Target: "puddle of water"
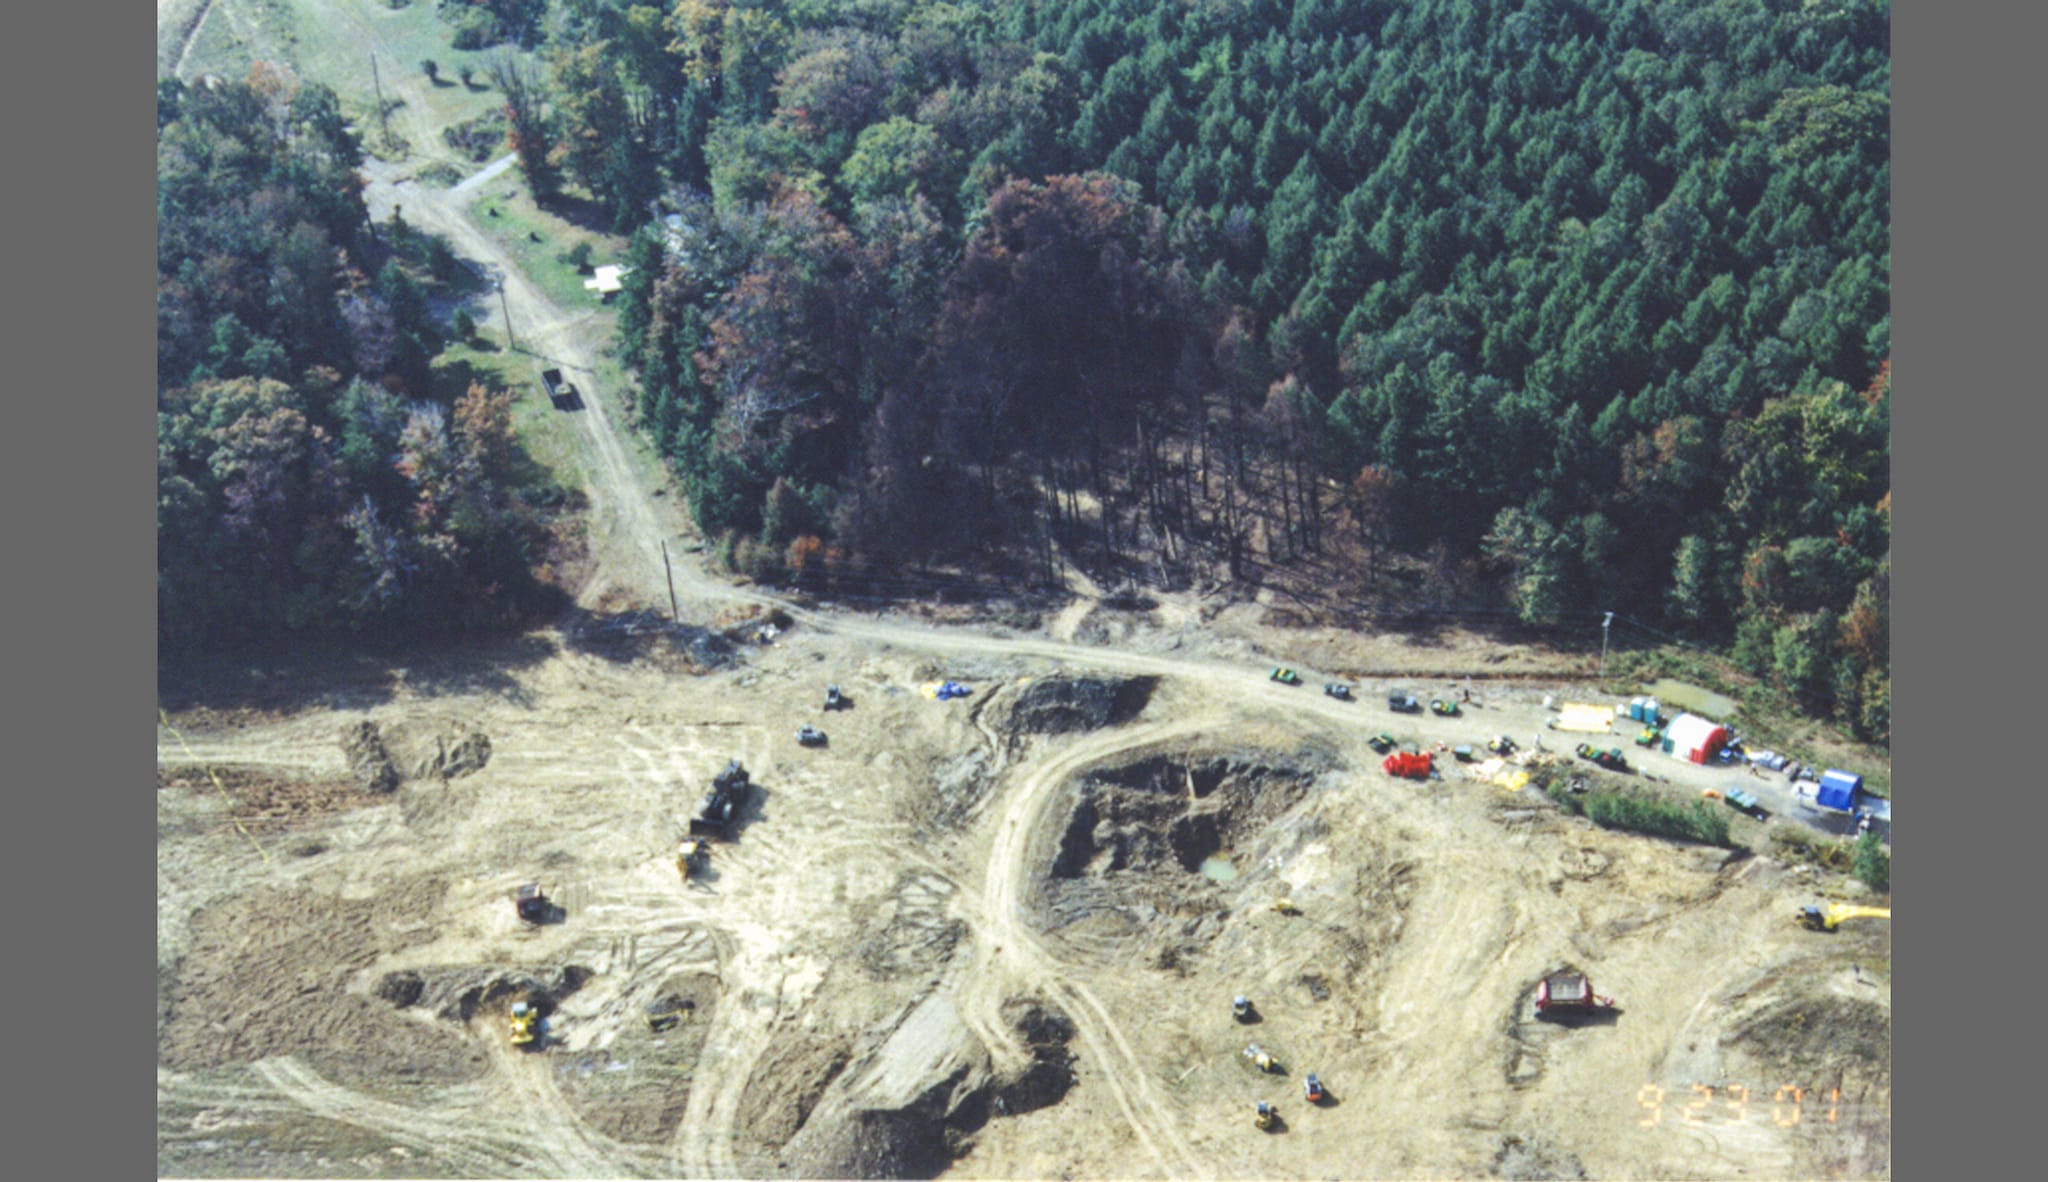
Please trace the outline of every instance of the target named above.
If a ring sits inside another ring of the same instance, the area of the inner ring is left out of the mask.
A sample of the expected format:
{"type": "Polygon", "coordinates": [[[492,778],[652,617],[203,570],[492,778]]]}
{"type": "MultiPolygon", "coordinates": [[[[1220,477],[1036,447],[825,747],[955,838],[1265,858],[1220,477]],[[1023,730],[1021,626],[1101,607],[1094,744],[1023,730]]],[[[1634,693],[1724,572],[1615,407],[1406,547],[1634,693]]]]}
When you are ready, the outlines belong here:
{"type": "Polygon", "coordinates": [[[1227,859],[1212,856],[1201,863],[1199,873],[1215,882],[1221,883],[1233,880],[1238,872],[1227,859]]]}
{"type": "Polygon", "coordinates": [[[1659,679],[1647,685],[1650,695],[1658,698],[1664,715],[1673,717],[1680,709],[1702,714],[1711,719],[1725,720],[1737,710],[1737,703],[1726,697],[1695,685],[1669,679],[1659,679]]]}

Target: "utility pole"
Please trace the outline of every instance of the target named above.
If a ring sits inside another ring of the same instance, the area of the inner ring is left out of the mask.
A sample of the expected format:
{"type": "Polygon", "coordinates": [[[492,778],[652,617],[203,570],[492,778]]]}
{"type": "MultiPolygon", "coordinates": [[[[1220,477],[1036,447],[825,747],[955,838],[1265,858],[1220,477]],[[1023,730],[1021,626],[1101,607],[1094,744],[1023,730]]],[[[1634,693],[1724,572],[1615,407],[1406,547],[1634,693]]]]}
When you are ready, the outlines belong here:
{"type": "Polygon", "coordinates": [[[673,575],[665,540],[664,538],[661,543],[665,572],[668,582],[668,587],[672,608],[672,622],[679,622],[679,609],[673,584],[673,575]]]}
{"type": "Polygon", "coordinates": [[[1604,665],[1607,653],[1609,630],[1614,615],[1613,611],[1607,611],[1604,616],[1602,627],[1603,631],[1603,644],[1599,670],[1599,680],[1603,690],[1605,686],[1604,677],[1604,665]]]}
{"type": "Polygon", "coordinates": [[[373,74],[373,83],[384,143],[388,151],[391,141],[388,125],[388,111],[381,92],[381,83],[374,52],[369,56],[373,74]]]}
{"type": "Polygon", "coordinates": [[[507,352],[513,351],[516,347],[513,335],[505,289],[505,276],[503,272],[494,269],[493,277],[501,302],[501,309],[504,317],[507,340],[507,352]]]}

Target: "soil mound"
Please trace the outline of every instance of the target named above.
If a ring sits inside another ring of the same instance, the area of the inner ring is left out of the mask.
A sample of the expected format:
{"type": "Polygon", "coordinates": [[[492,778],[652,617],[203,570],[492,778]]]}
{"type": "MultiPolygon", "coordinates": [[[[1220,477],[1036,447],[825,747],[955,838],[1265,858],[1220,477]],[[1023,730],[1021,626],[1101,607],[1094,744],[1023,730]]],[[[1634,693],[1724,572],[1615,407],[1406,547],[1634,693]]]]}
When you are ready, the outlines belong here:
{"type": "Polygon", "coordinates": [[[349,725],[343,732],[340,741],[354,782],[367,791],[388,792],[395,790],[401,780],[398,768],[386,746],[379,725],[368,719],[349,725]]]}
{"type": "Polygon", "coordinates": [[[1120,678],[1080,678],[1048,678],[1034,681],[1024,687],[1012,701],[1004,730],[1050,734],[1097,729],[1127,721],[1143,711],[1158,681],[1153,677],[1120,678]]]}
{"type": "Polygon", "coordinates": [[[1070,1019],[1036,1000],[1013,999],[1004,1005],[1004,1015],[1032,1052],[1032,1062],[1020,1075],[998,1082],[993,1099],[994,1111],[1001,1115],[1015,1115],[1054,1105],[1063,1099],[1074,1083],[1074,1056],[1069,1045],[1076,1031],[1070,1019]]]}
{"type": "Polygon", "coordinates": [[[402,745],[406,757],[401,762],[406,766],[409,778],[416,780],[438,779],[449,780],[479,770],[487,764],[492,750],[490,738],[480,729],[468,724],[456,724],[416,737],[402,745]]]}

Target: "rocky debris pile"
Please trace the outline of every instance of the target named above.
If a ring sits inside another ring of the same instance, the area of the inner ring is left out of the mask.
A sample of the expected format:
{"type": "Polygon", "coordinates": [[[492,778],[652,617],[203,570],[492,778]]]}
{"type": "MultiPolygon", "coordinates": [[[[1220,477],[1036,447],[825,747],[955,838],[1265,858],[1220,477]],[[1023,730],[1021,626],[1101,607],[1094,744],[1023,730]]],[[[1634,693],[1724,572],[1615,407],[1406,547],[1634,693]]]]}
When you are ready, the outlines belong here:
{"type": "Polygon", "coordinates": [[[1078,678],[1044,678],[1025,685],[1011,701],[1003,729],[1020,732],[1052,734],[1095,729],[1127,721],[1143,711],[1158,680],[1152,677],[1116,678],[1082,677],[1078,678]]]}
{"type": "Polygon", "coordinates": [[[354,782],[367,791],[388,792],[396,790],[401,778],[398,768],[385,744],[378,724],[366,719],[351,725],[344,730],[340,741],[354,782]]]}
{"type": "Polygon", "coordinates": [[[573,965],[516,969],[487,966],[456,967],[425,970],[404,970],[385,974],[374,988],[375,995],[399,1008],[421,1007],[446,1020],[467,1022],[483,1009],[518,998],[533,1002],[546,1013],[595,975],[590,967],[573,965]]]}
{"type": "Polygon", "coordinates": [[[446,781],[479,770],[488,763],[492,749],[488,735],[474,725],[457,723],[444,726],[397,743],[404,756],[399,762],[407,769],[408,778],[416,780],[437,779],[446,781]]]}
{"type": "Polygon", "coordinates": [[[944,1171],[970,1144],[972,1135],[990,1115],[991,1074],[987,1051],[961,1020],[950,994],[935,991],[904,1012],[902,1019],[866,1040],[826,1090],[806,1122],[784,1147],[783,1163],[793,1176],[804,1178],[932,1178],[944,1171]]]}

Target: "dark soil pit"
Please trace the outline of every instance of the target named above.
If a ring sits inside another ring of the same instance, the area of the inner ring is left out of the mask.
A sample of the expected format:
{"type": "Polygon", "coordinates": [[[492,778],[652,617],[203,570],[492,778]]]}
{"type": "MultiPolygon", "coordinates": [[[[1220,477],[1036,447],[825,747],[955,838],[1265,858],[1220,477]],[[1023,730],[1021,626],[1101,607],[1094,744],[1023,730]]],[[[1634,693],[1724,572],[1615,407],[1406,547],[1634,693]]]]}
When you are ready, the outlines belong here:
{"type": "Polygon", "coordinates": [[[1222,755],[1156,756],[1091,771],[1076,783],[1073,807],[1052,858],[1043,898],[1053,927],[1082,927],[1104,913],[1119,914],[1125,928],[1156,931],[1152,922],[1164,914],[1192,923],[1170,942],[1175,959],[1189,959],[1221,926],[1198,921],[1225,908],[1226,889],[1204,873],[1205,864],[1221,856],[1242,867],[1256,863],[1256,847],[1280,818],[1306,801],[1317,778],[1332,765],[1327,756],[1240,752],[1222,755]]]}
{"type": "Polygon", "coordinates": [[[1892,1027],[1890,1009],[1877,1003],[1849,997],[1798,995],[1764,1008],[1735,1031],[1729,1042],[1791,1079],[1852,1078],[1883,1087],[1890,1084],[1892,1027]]]}
{"type": "Polygon", "coordinates": [[[820,1037],[813,1030],[779,1035],[759,1062],[754,1078],[772,1081],[772,1086],[750,1088],[741,1103],[738,1115],[740,1126],[760,1145],[779,1150],[801,1129],[826,1088],[839,1076],[851,1058],[851,1037],[820,1037]]]}
{"type": "Polygon", "coordinates": [[[1063,1100],[1074,1083],[1074,1055],[1069,1046],[1076,1031],[1071,1021],[1063,1014],[1036,999],[1012,999],[1004,1004],[1003,1017],[1017,1032],[1032,1054],[1031,1064],[1014,1078],[998,1081],[990,1107],[994,1115],[1015,1115],[1051,1106],[1063,1100]]]}
{"type": "Polygon", "coordinates": [[[1007,731],[1050,734],[1097,729],[1128,721],[1143,712],[1158,682],[1153,676],[1118,679],[1086,677],[1076,678],[1052,677],[1032,681],[1016,693],[999,725],[1007,731]]]}

